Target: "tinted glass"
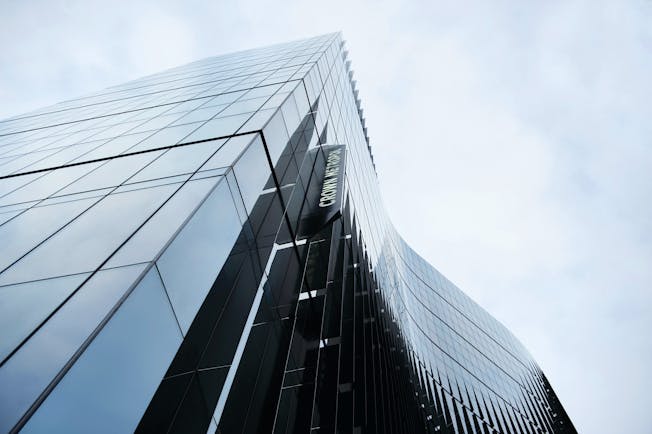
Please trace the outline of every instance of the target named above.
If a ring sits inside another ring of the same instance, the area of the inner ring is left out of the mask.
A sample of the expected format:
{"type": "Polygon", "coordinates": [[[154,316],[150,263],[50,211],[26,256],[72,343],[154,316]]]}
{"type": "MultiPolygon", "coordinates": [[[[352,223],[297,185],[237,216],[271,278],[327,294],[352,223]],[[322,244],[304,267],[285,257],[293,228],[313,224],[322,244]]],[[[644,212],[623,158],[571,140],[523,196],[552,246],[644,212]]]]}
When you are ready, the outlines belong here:
{"type": "Polygon", "coordinates": [[[206,200],[172,242],[157,262],[161,275],[182,328],[185,333],[233,246],[240,231],[241,225],[226,182],[222,181],[214,189],[206,200]]]}
{"type": "Polygon", "coordinates": [[[21,432],[105,433],[132,432],[137,425],[141,415],[159,383],[181,340],[181,334],[156,269],[152,268],[129,296],[120,308],[39,408],[21,432]]]}
{"type": "Polygon", "coordinates": [[[11,428],[96,327],[100,324],[105,315],[110,311],[144,269],[142,265],[107,270],[99,272],[87,283],[0,368],[0,431],[5,432],[11,428]]]}

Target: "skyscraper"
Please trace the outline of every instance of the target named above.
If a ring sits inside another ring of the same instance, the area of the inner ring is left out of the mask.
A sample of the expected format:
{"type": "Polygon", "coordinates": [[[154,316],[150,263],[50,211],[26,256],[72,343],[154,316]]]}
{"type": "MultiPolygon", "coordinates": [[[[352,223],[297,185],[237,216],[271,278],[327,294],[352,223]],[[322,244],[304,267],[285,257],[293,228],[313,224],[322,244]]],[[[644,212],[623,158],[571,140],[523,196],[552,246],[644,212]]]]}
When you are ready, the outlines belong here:
{"type": "Polygon", "coordinates": [[[225,433],[563,433],[576,432],[542,371],[513,335],[406,245],[390,223],[382,204],[360,99],[340,33],[202,60],[0,122],[0,432],[120,433],[124,432],[225,433]]]}

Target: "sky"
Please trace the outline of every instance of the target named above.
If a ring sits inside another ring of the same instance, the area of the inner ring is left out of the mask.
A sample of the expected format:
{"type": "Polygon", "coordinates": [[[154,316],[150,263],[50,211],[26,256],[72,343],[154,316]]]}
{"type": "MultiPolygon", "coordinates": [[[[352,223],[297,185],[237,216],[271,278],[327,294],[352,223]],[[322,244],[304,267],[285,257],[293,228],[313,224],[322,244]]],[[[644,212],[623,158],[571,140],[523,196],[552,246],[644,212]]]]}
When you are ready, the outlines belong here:
{"type": "Polygon", "coordinates": [[[211,2],[155,0],[123,2],[0,0],[0,119],[205,57],[342,30],[347,43],[363,106],[386,208],[399,232],[425,258],[509,328],[525,344],[548,377],[579,432],[651,433],[649,389],[652,385],[652,105],[652,1],[426,1],[219,1],[211,2]]]}

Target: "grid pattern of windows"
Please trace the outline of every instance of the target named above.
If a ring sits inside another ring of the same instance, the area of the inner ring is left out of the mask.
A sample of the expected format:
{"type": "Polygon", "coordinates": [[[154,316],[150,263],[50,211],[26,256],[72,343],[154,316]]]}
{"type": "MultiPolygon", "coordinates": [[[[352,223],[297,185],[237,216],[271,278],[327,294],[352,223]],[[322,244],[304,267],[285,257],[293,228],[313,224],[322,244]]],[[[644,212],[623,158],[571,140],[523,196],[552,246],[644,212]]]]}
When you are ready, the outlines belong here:
{"type": "Polygon", "coordinates": [[[0,122],[0,432],[147,432],[256,433],[345,432],[544,433],[576,432],[545,377],[523,346],[499,323],[409,248],[395,231],[383,208],[361,105],[341,34],[329,35],[206,59],[0,122]],[[345,144],[347,157],[341,216],[308,238],[297,238],[299,224],[315,204],[311,194],[320,185],[317,168],[324,164],[322,143],[345,144]]]}

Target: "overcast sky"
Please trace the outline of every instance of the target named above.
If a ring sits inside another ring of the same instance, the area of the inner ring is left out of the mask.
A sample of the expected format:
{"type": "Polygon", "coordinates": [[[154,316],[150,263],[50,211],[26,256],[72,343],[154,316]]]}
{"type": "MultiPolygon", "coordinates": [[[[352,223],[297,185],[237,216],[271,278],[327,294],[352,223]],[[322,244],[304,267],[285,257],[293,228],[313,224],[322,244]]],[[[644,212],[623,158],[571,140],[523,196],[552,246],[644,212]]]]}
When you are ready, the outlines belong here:
{"type": "Polygon", "coordinates": [[[0,119],[208,56],[342,30],[347,41],[364,108],[386,206],[398,230],[415,249],[520,337],[544,370],[580,433],[651,433],[652,376],[652,1],[639,1],[454,2],[354,1],[178,2],[8,1],[0,2],[0,119]]]}

